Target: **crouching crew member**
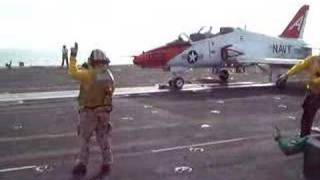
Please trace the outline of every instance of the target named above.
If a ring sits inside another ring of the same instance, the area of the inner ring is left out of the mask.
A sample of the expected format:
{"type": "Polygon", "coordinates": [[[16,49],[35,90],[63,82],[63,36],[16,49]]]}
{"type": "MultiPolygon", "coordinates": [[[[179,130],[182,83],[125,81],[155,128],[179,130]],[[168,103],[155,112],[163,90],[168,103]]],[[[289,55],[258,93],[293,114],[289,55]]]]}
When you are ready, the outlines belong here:
{"type": "Polygon", "coordinates": [[[298,64],[293,67],[286,73],[280,76],[278,80],[277,81],[277,86],[280,87],[284,85],[289,77],[297,73],[304,71],[306,71],[309,77],[309,79],[307,85],[307,91],[303,105],[302,104],[303,110],[303,114],[301,120],[301,125],[300,136],[302,137],[306,136],[310,134],[313,122],[314,116],[315,118],[316,113],[320,106],[320,56],[309,56],[302,62],[298,64]]]}

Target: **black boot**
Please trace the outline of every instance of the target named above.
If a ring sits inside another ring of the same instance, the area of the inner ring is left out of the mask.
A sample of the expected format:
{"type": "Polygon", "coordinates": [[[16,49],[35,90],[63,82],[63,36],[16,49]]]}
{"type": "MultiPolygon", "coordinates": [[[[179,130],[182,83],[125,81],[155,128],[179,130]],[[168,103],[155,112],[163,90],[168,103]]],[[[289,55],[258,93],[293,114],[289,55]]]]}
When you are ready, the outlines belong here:
{"type": "Polygon", "coordinates": [[[81,163],[80,163],[75,166],[74,167],[72,171],[72,174],[75,175],[81,175],[82,176],[86,174],[86,165],[85,165],[81,163]]]}

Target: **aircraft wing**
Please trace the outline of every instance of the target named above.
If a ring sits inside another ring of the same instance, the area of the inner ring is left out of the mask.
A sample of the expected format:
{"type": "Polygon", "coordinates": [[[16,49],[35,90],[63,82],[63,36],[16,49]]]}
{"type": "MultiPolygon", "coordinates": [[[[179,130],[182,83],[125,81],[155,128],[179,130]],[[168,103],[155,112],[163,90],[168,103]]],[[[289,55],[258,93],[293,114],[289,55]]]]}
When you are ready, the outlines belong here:
{"type": "Polygon", "coordinates": [[[303,59],[291,59],[273,58],[264,58],[260,59],[254,58],[243,58],[239,57],[241,58],[237,58],[239,63],[254,64],[261,64],[278,65],[294,65],[298,63],[303,61],[303,59]]]}

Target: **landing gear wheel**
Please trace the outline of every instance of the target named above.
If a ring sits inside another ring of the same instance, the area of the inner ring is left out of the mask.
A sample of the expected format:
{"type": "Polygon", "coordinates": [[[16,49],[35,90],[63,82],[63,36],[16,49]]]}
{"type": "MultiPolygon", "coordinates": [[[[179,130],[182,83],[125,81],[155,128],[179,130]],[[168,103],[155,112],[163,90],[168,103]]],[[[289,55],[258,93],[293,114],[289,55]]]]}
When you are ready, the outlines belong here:
{"type": "Polygon", "coordinates": [[[229,77],[229,73],[226,69],[222,69],[219,73],[219,75],[218,75],[220,80],[224,82],[228,82],[227,81],[229,77]]]}
{"type": "Polygon", "coordinates": [[[168,81],[170,88],[177,90],[183,89],[182,88],[184,84],[184,82],[183,78],[179,77],[176,77],[176,78],[169,80],[169,83],[168,81]]]}
{"type": "Polygon", "coordinates": [[[287,84],[287,80],[280,80],[279,78],[281,75],[280,73],[278,76],[278,79],[276,82],[276,87],[281,90],[285,89],[287,84]]]}

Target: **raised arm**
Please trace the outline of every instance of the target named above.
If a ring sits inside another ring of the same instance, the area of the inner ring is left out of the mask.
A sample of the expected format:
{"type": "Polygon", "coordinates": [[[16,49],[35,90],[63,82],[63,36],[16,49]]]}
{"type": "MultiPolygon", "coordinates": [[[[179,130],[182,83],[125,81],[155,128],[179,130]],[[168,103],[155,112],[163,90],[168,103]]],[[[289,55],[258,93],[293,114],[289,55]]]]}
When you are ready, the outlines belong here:
{"type": "Polygon", "coordinates": [[[71,76],[73,78],[80,81],[87,81],[89,79],[90,75],[89,71],[85,69],[79,69],[76,64],[77,64],[77,61],[75,57],[71,56],[70,58],[70,62],[68,72],[71,76]]]}
{"type": "Polygon", "coordinates": [[[79,44],[75,43],[74,47],[71,48],[70,59],[70,64],[68,70],[69,74],[75,79],[81,81],[89,81],[90,77],[90,72],[86,69],[78,69],[77,66],[77,62],[76,58],[78,50],[78,45],[79,44]]]}

